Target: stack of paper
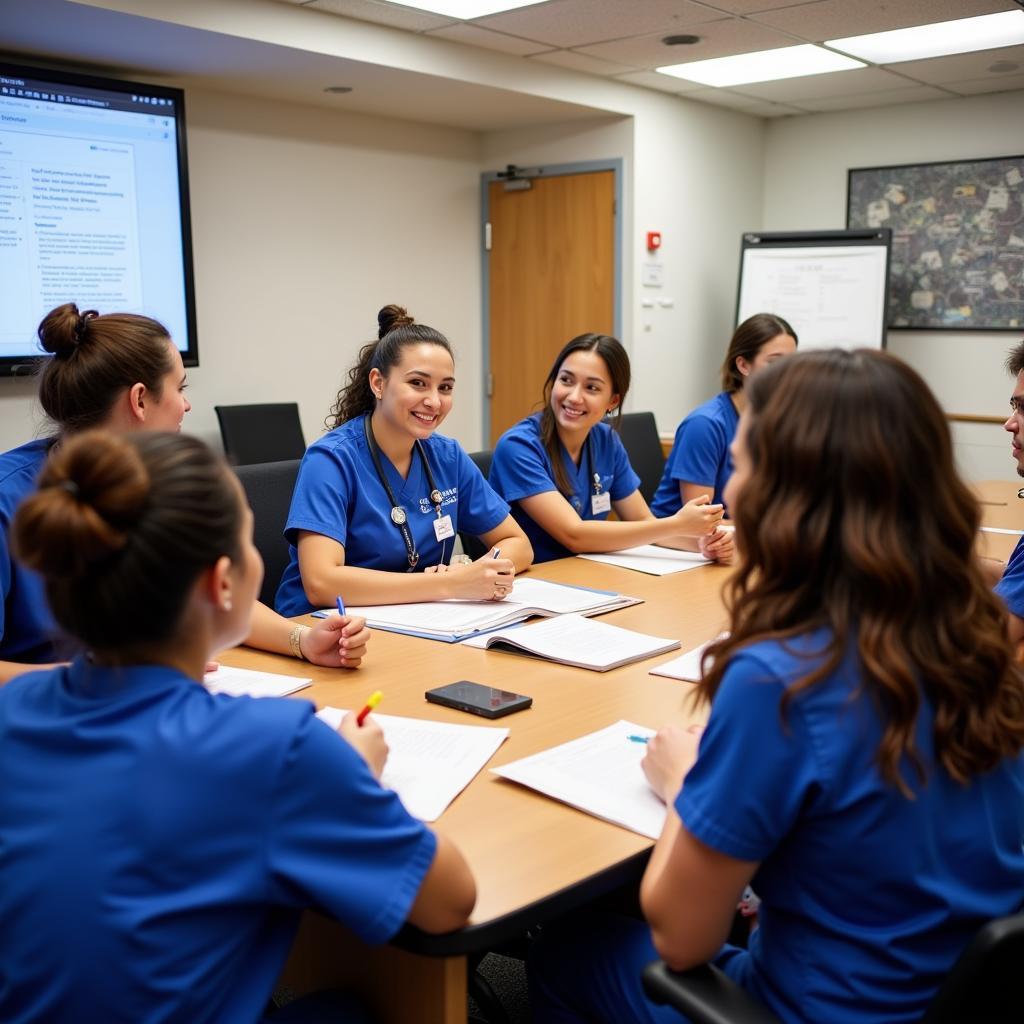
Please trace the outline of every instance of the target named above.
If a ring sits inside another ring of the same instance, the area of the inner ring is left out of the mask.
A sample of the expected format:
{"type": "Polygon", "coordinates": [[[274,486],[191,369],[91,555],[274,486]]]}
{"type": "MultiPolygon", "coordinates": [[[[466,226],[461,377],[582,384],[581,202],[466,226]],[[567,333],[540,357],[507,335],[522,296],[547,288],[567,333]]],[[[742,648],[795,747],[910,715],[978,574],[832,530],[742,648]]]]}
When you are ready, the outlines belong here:
{"type": "Polygon", "coordinates": [[[649,674],[664,676],[686,681],[699,681],[702,677],[702,661],[705,650],[713,643],[728,636],[726,632],[698,647],[693,649],[678,657],[650,669],[649,674]]]}
{"type": "Polygon", "coordinates": [[[232,696],[275,697],[285,696],[312,684],[311,679],[225,666],[221,665],[217,670],[206,674],[203,681],[211,692],[217,694],[227,694],[232,696]]]}
{"type": "MultiPolygon", "coordinates": [[[[501,602],[453,600],[407,604],[352,607],[347,609],[350,614],[365,617],[370,627],[450,642],[457,642],[473,635],[535,616],[553,616],[571,613],[594,615],[640,603],[641,599],[624,596],[615,592],[600,591],[530,578],[515,579],[510,596],[501,602]]],[[[330,609],[315,613],[322,617],[332,613],[330,609]]]]}
{"type": "Polygon", "coordinates": [[[497,630],[466,641],[465,646],[493,649],[534,656],[573,666],[602,672],[680,647],[680,641],[656,637],[594,621],[579,615],[564,615],[559,617],[525,626],[497,630]]]}
{"type": "Polygon", "coordinates": [[[621,567],[659,576],[685,571],[712,563],[700,553],[683,551],[651,545],[643,545],[613,552],[605,553],[582,554],[578,557],[621,567]]]}
{"type": "Polygon", "coordinates": [[[640,764],[647,749],[646,744],[630,740],[631,736],[653,737],[655,731],[621,719],[612,726],[515,762],[491,770],[495,774],[528,787],[579,809],[653,839],[660,835],[666,816],[666,807],[648,786],[640,764]]]}
{"type": "MultiPolygon", "coordinates": [[[[410,814],[424,821],[434,821],[481,770],[508,735],[508,728],[462,725],[376,714],[372,717],[380,724],[389,748],[388,758],[381,780],[382,785],[395,791],[410,814]]],[[[347,711],[332,707],[324,707],[317,716],[336,730],[347,711]]]]}

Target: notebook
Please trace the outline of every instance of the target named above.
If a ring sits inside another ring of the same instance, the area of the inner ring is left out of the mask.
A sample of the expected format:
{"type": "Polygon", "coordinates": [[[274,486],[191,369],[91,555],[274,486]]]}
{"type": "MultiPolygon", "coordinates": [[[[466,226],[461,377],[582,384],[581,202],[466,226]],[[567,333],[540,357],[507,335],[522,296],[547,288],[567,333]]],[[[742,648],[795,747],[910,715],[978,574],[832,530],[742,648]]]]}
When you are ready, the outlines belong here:
{"type": "Polygon", "coordinates": [[[535,656],[563,664],[602,672],[669,651],[680,647],[680,641],[656,637],[600,622],[575,614],[562,616],[523,626],[501,628],[466,641],[464,646],[535,656]]]}
{"type": "Polygon", "coordinates": [[[646,744],[630,740],[630,736],[653,737],[654,730],[621,719],[607,728],[491,770],[501,777],[528,787],[598,817],[653,839],[660,835],[666,816],[666,807],[649,787],[640,764],[647,750],[646,744]]]}
{"type": "Polygon", "coordinates": [[[704,652],[712,643],[729,635],[726,632],[678,657],[654,667],[648,673],[686,681],[699,681],[702,677],[701,665],[704,652]]]}
{"type": "MultiPolygon", "coordinates": [[[[454,643],[475,635],[535,616],[549,617],[570,614],[595,615],[643,602],[638,598],[628,597],[618,593],[556,583],[541,579],[516,578],[509,598],[499,602],[454,600],[377,606],[349,607],[347,613],[365,617],[370,627],[454,643]]],[[[322,617],[332,613],[327,609],[313,614],[322,617]]]]}
{"type": "MultiPolygon", "coordinates": [[[[380,724],[389,748],[388,757],[381,780],[382,785],[395,791],[410,814],[424,821],[435,821],[484,766],[508,736],[508,728],[464,725],[377,714],[373,718],[380,724]]],[[[316,716],[336,730],[347,711],[333,707],[324,707],[316,716]]]]}
{"type": "Polygon", "coordinates": [[[216,671],[208,673],[204,676],[204,683],[211,692],[217,694],[227,694],[232,696],[275,697],[284,696],[311,685],[311,679],[245,669],[220,665],[216,671]]]}
{"type": "Polygon", "coordinates": [[[683,551],[652,545],[643,545],[613,552],[584,554],[577,556],[586,559],[659,576],[690,570],[713,563],[698,552],[683,551]]]}

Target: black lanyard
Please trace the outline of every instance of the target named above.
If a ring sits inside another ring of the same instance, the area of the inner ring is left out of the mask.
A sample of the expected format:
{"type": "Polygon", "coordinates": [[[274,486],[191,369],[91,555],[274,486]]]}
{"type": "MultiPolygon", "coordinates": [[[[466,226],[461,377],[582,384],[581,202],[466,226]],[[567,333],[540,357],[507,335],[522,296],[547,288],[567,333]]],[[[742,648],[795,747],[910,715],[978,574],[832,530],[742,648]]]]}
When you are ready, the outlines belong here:
{"type": "Polygon", "coordinates": [[[600,476],[593,471],[593,466],[591,446],[591,437],[589,432],[584,444],[587,466],[587,472],[588,480],[593,487],[593,494],[596,496],[601,494],[602,490],[601,480],[600,476]]]}
{"type": "MultiPolygon", "coordinates": [[[[406,549],[408,565],[407,572],[413,571],[418,563],[419,557],[409,525],[406,511],[398,504],[393,491],[385,475],[380,458],[379,449],[370,424],[371,415],[367,413],[364,417],[364,432],[369,450],[379,479],[385,490],[392,507],[390,513],[391,521],[400,529],[406,549]]],[[[421,460],[430,489],[429,498],[434,505],[437,518],[441,518],[442,496],[435,484],[425,451],[420,441],[416,440],[413,445],[421,460]]]]}

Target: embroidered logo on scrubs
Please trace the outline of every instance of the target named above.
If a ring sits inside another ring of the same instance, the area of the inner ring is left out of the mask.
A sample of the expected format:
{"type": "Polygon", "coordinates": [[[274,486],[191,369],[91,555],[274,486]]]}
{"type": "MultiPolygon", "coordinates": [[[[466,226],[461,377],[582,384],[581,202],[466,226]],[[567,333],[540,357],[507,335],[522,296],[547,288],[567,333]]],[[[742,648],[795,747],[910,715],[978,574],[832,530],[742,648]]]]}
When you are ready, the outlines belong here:
{"type": "MultiPolygon", "coordinates": [[[[442,498],[441,507],[450,506],[457,502],[458,487],[452,487],[441,491],[442,498]]],[[[420,497],[420,512],[424,514],[436,514],[436,510],[434,504],[430,501],[428,497],[420,497]]]]}

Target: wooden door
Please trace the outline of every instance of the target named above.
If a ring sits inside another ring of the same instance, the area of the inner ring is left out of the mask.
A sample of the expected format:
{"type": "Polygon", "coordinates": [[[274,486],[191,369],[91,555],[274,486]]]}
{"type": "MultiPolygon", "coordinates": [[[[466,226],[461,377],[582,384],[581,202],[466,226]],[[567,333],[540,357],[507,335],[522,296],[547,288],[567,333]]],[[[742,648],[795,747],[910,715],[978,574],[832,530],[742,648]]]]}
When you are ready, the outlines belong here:
{"type": "Polygon", "coordinates": [[[503,180],[489,183],[489,222],[492,228],[489,261],[490,446],[509,427],[539,407],[542,387],[555,355],[568,340],[583,332],[614,333],[615,257],[615,171],[603,171],[532,178],[530,189],[506,191],[503,180]]]}

